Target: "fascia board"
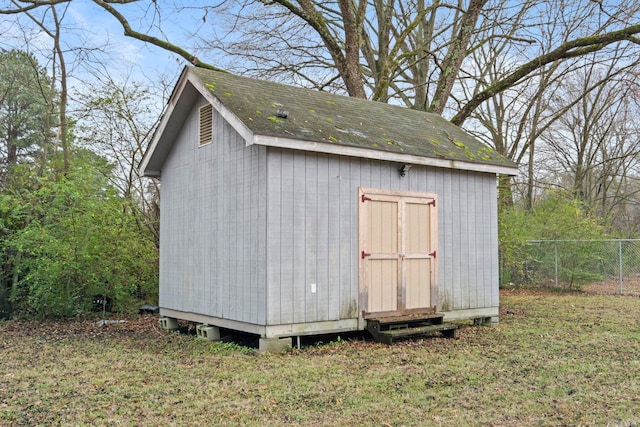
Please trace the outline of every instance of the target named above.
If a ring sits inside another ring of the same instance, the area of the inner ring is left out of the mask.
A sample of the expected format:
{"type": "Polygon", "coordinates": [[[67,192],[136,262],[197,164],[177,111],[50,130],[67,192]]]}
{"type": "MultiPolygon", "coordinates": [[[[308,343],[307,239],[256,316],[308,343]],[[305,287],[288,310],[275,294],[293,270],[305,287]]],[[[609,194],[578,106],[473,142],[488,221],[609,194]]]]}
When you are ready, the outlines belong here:
{"type": "Polygon", "coordinates": [[[189,82],[187,75],[189,74],[188,69],[185,68],[179,79],[167,105],[167,107],[157,127],[150,145],[140,162],[139,169],[140,174],[144,176],[151,176],[156,177],[160,175],[159,171],[147,171],[147,167],[157,148],[160,141],[161,141],[167,126],[176,107],[186,86],[189,82]]]}
{"type": "Polygon", "coordinates": [[[261,135],[255,135],[253,139],[253,144],[274,147],[346,156],[401,163],[405,163],[451,169],[490,173],[501,174],[513,176],[518,175],[518,167],[513,167],[475,163],[446,159],[441,159],[398,153],[386,152],[378,150],[355,147],[350,147],[341,145],[310,141],[269,136],[261,135]]]}

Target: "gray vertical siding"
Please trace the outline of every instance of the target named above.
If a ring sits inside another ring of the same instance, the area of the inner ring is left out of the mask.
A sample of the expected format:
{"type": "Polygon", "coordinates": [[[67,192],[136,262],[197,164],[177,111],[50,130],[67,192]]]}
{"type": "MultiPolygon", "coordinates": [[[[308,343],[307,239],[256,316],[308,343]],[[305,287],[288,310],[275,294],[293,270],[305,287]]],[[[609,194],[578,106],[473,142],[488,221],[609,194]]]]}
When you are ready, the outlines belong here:
{"type": "Polygon", "coordinates": [[[357,317],[358,268],[358,187],[367,187],[436,193],[438,197],[439,233],[438,239],[439,285],[441,310],[498,307],[497,198],[495,175],[416,166],[403,178],[398,175],[398,164],[379,161],[269,148],[267,159],[267,192],[268,288],[267,295],[268,305],[267,324],[271,325],[344,319],[357,317]],[[312,292],[312,284],[316,284],[316,293],[312,292]]]}
{"type": "Polygon", "coordinates": [[[257,146],[246,147],[243,139],[218,115],[214,113],[214,143],[198,147],[198,104],[194,106],[162,170],[160,274],[160,307],[264,325],[266,317],[266,184],[266,148],[257,146]]]}
{"type": "Polygon", "coordinates": [[[166,308],[261,325],[276,325],[356,318],[358,311],[358,186],[438,194],[438,250],[440,310],[498,307],[497,195],[495,175],[418,166],[414,166],[405,177],[400,177],[396,163],[256,146],[248,146],[229,124],[215,113],[214,143],[198,148],[198,104],[194,106],[162,170],[160,283],[160,306],[166,308]]]}

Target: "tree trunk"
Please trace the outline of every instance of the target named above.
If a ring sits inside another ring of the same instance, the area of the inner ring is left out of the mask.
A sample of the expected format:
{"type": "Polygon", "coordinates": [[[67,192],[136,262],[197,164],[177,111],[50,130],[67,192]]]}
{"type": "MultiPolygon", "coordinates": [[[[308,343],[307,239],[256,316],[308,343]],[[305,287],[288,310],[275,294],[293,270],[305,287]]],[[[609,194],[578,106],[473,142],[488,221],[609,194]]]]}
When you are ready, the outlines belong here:
{"type": "Polygon", "coordinates": [[[499,175],[498,180],[498,204],[500,208],[509,207],[513,206],[514,202],[512,188],[511,177],[507,175],[499,175]]]}
{"type": "Polygon", "coordinates": [[[452,90],[455,81],[459,73],[462,63],[467,56],[467,49],[474,31],[481,11],[488,0],[471,0],[468,8],[462,17],[458,31],[447,54],[444,59],[441,66],[441,72],[432,101],[428,111],[439,114],[442,114],[452,90]]]}
{"type": "Polygon", "coordinates": [[[59,113],[60,127],[59,138],[63,155],[63,174],[67,173],[69,169],[68,136],[68,123],[66,113],[68,93],[67,82],[67,75],[66,64],[63,51],[60,42],[60,21],[54,4],[51,7],[55,25],[55,32],[53,33],[54,45],[54,51],[59,60],[60,66],[60,79],[61,87],[59,101],[59,113]]]}
{"type": "Polygon", "coordinates": [[[8,168],[10,168],[16,165],[17,161],[17,147],[16,145],[11,138],[7,141],[7,162],[8,168]]]}
{"type": "Polygon", "coordinates": [[[366,94],[360,68],[360,35],[362,27],[361,19],[359,16],[359,10],[353,10],[354,3],[349,0],[339,0],[339,4],[342,15],[344,26],[345,44],[344,53],[344,61],[339,70],[348,92],[351,97],[366,99],[366,94]]]}

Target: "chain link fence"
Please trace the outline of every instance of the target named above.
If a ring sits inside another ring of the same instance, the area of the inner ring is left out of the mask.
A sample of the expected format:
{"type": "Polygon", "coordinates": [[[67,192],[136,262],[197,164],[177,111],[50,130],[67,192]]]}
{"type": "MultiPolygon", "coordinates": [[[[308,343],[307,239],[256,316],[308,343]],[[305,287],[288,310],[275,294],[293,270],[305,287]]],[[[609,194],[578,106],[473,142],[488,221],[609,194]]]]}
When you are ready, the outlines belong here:
{"type": "Polygon", "coordinates": [[[529,240],[524,256],[524,261],[519,279],[525,284],[533,284],[568,289],[581,289],[588,292],[603,294],[620,294],[640,296],[640,240],[621,239],[617,240],[529,240]]]}

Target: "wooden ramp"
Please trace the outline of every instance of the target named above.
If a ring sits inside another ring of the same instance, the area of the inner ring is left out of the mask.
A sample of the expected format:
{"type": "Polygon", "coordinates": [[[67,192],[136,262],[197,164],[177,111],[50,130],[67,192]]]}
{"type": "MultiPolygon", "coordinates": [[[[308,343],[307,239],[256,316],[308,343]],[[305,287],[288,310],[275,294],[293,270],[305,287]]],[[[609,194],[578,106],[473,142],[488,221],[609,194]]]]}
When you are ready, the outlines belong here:
{"type": "Polygon", "coordinates": [[[367,319],[367,329],[376,341],[388,344],[392,344],[394,339],[419,335],[432,334],[439,333],[448,338],[454,338],[457,325],[444,323],[442,314],[437,313],[418,316],[407,316],[391,317],[373,318],[367,319]]]}

